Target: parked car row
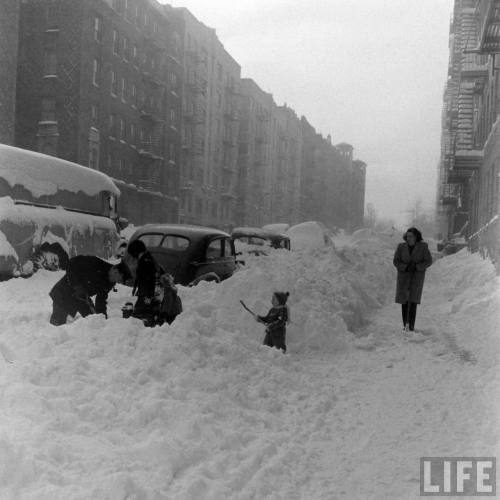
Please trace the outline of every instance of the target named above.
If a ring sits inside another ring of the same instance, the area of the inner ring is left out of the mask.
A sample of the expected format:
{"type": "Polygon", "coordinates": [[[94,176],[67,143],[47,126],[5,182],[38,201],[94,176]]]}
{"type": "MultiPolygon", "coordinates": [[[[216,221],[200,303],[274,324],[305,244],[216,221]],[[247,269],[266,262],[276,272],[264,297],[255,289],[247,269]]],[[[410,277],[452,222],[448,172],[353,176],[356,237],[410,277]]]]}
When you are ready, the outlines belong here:
{"type": "MultiPolygon", "coordinates": [[[[231,234],[217,229],[193,225],[171,224],[148,224],[137,228],[128,241],[141,240],[160,265],[174,277],[175,282],[187,286],[195,285],[201,281],[221,281],[231,276],[240,264],[246,263],[240,259],[247,255],[265,256],[273,249],[291,250],[291,238],[299,235],[297,246],[306,239],[311,240],[313,235],[326,246],[332,243],[326,235],[326,229],[318,223],[310,222],[292,227],[289,235],[281,231],[288,231],[288,225],[282,224],[265,226],[264,228],[240,227],[234,229],[231,234]]],[[[133,264],[129,265],[134,274],[133,264]]]]}

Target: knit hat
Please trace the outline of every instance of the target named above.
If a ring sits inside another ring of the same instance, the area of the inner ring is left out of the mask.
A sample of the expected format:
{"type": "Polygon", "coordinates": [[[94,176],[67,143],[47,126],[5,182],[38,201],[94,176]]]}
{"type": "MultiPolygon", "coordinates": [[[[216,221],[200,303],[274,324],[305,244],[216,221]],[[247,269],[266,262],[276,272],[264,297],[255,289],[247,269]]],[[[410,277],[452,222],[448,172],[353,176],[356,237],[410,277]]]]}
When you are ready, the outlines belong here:
{"type": "Polygon", "coordinates": [[[290,294],[288,293],[290,292],[274,292],[274,295],[278,301],[280,305],[285,305],[290,294]]]}

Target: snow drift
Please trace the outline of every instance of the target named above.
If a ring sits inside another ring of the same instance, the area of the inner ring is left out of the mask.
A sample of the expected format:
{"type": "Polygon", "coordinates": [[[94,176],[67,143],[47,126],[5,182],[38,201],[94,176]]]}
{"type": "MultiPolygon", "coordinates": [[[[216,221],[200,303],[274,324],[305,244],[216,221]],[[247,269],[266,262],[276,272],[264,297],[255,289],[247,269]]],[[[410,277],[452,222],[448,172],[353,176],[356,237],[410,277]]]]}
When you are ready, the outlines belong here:
{"type": "MultiPolygon", "coordinates": [[[[61,274],[42,271],[27,280],[13,280],[0,284],[5,313],[0,319],[1,338],[0,351],[6,361],[0,368],[0,498],[25,500],[212,499],[292,499],[371,498],[409,498],[416,484],[405,483],[407,475],[393,486],[399,494],[382,493],[383,485],[363,481],[375,463],[402,463],[396,443],[397,431],[391,427],[392,442],[381,442],[386,424],[382,415],[389,397],[409,398],[390,410],[406,425],[415,417],[411,391],[385,394],[388,361],[396,366],[402,345],[391,351],[386,331],[380,354],[365,351],[352,331],[360,329],[393,294],[392,250],[374,237],[368,246],[344,239],[340,246],[301,252],[274,251],[267,257],[248,259],[246,267],[222,284],[204,283],[193,289],[180,288],[185,310],[171,326],[148,329],[135,319],[122,320],[119,307],[129,298],[130,289],[123,287],[110,296],[110,320],[97,315],[60,327],[49,326],[50,301],[46,293],[61,274]],[[273,290],[290,291],[291,322],[287,338],[289,355],[261,346],[264,331],[238,303],[240,298],[259,313],[267,312],[273,290]]],[[[453,278],[457,291],[450,297],[461,315],[459,269],[471,266],[470,277],[485,263],[460,255],[437,265],[437,272],[453,278]]],[[[485,266],[481,272],[493,294],[494,278],[485,266]]],[[[425,373],[424,355],[417,352],[416,365],[425,373]]],[[[474,314],[481,315],[494,303],[477,305],[474,314]]],[[[401,374],[414,366],[406,360],[401,366],[401,374]]],[[[408,443],[419,442],[414,434],[408,434],[408,443]]],[[[405,382],[399,373],[389,381],[405,382]]],[[[483,290],[478,277],[476,293],[483,290]]]]}

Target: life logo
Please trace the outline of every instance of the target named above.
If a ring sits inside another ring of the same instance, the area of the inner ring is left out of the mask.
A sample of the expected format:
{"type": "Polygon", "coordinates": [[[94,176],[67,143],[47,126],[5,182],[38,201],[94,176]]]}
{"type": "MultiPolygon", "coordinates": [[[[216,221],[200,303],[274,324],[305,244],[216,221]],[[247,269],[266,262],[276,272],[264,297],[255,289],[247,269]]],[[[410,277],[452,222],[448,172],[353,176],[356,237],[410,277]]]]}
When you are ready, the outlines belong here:
{"type": "Polygon", "coordinates": [[[420,462],[420,496],[496,496],[496,457],[421,457],[420,462]]]}

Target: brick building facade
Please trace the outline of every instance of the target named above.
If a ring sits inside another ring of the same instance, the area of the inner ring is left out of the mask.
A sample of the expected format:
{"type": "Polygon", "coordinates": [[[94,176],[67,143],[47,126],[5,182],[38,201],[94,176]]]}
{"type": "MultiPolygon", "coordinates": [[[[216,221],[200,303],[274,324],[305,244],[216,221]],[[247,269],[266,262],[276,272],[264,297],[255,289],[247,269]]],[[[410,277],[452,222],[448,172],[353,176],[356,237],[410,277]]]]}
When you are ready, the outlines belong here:
{"type": "Polygon", "coordinates": [[[122,203],[122,214],[133,222],[177,220],[178,203],[182,83],[182,23],[175,13],[152,0],[129,2],[122,0],[70,0],[40,1],[28,0],[21,5],[20,52],[18,71],[16,145],[53,155],[100,170],[118,180],[121,188],[127,195],[122,203]]]}
{"type": "Polygon", "coordinates": [[[15,113],[17,73],[18,42],[19,34],[19,20],[20,0],[3,0],[1,5],[0,26],[0,139],[0,143],[14,144],[15,122],[15,113]]]}

